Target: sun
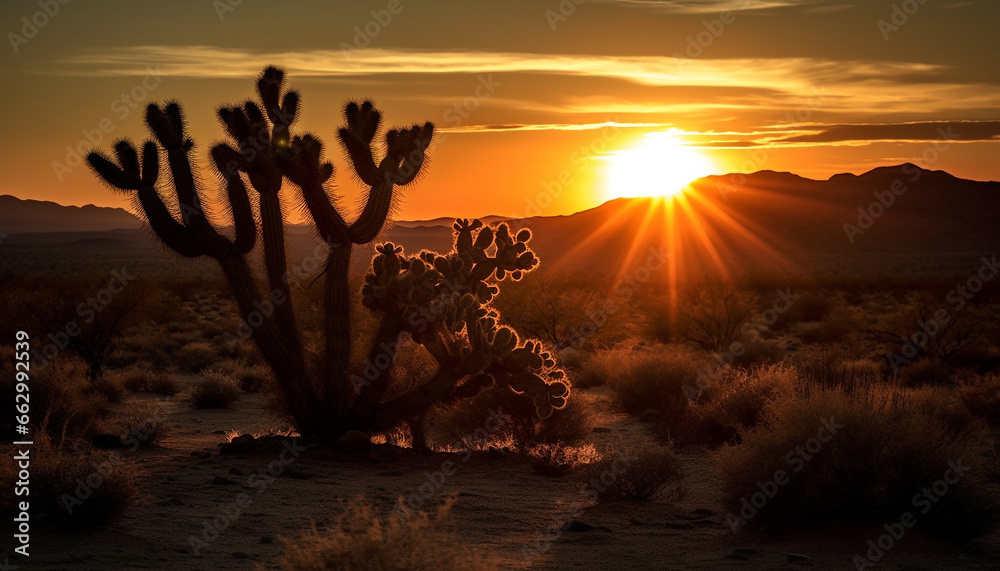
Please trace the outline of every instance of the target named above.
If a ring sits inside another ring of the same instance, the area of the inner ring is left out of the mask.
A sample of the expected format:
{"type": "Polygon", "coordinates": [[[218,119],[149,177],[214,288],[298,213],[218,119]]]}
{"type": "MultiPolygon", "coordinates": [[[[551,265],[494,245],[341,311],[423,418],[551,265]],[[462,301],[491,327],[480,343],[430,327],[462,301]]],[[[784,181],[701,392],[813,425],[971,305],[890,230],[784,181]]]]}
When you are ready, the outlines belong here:
{"type": "Polygon", "coordinates": [[[714,162],[678,137],[680,130],[672,129],[670,131],[647,133],[639,145],[630,149],[612,152],[608,159],[606,191],[609,198],[638,197],[671,197],[681,194],[690,182],[715,173],[717,169],[714,162]]]}

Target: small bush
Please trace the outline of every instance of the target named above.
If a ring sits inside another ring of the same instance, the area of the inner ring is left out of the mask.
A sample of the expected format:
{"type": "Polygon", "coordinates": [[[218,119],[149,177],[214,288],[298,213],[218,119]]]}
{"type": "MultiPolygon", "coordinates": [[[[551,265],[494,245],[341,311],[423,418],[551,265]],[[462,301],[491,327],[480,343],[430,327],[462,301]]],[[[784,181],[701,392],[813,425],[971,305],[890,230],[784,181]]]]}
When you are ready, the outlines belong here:
{"type": "MultiPolygon", "coordinates": [[[[142,502],[144,498],[140,486],[142,472],[134,462],[125,460],[118,454],[99,452],[90,449],[62,450],[50,444],[48,440],[36,436],[31,461],[31,496],[32,522],[36,516],[42,521],[52,522],[64,528],[75,529],[96,527],[111,523],[142,502]],[[90,488],[90,495],[85,498],[77,497],[75,490],[80,487],[80,481],[86,482],[90,488]]],[[[16,481],[15,462],[4,462],[0,468],[4,482],[16,481]]],[[[11,494],[5,494],[2,501],[4,512],[14,512],[17,499],[11,494]]]]}
{"type": "Polygon", "coordinates": [[[453,444],[471,440],[482,447],[492,444],[512,446],[522,451],[535,444],[567,443],[571,445],[577,443],[590,433],[590,408],[584,400],[576,397],[568,399],[565,407],[554,411],[548,418],[539,418],[532,402],[503,386],[483,391],[474,398],[459,401],[434,416],[432,428],[434,441],[439,444],[453,444]],[[487,422],[494,413],[505,420],[501,423],[493,421],[487,422]],[[480,437],[488,425],[490,431],[485,441],[480,437]]]}
{"type": "Polygon", "coordinates": [[[643,501],[653,499],[669,503],[679,501],[685,493],[680,461],[670,447],[657,447],[653,449],[644,450],[633,456],[627,457],[625,461],[617,463],[610,457],[595,464],[592,468],[596,480],[604,489],[598,488],[598,496],[601,501],[612,500],[630,500],[643,501]],[[612,480],[606,485],[607,480],[612,480]]]}
{"type": "Polygon", "coordinates": [[[527,451],[527,455],[530,460],[535,471],[548,476],[560,476],[565,475],[579,466],[593,460],[596,454],[592,447],[578,448],[566,446],[560,443],[535,445],[527,451]]]}
{"type": "Polygon", "coordinates": [[[923,359],[906,365],[899,371],[899,380],[902,385],[906,387],[933,386],[942,386],[951,384],[952,378],[950,369],[944,365],[934,360],[928,359],[923,359]]]}
{"type": "Polygon", "coordinates": [[[584,388],[590,388],[604,386],[621,373],[621,365],[623,361],[629,359],[629,351],[620,349],[595,352],[584,359],[574,370],[570,372],[570,376],[573,381],[575,387],[584,388]]]}
{"type": "Polygon", "coordinates": [[[370,505],[359,499],[351,503],[333,526],[320,532],[315,526],[296,540],[281,538],[286,548],[279,564],[282,571],[325,571],[333,569],[345,571],[377,570],[394,571],[481,571],[500,569],[497,558],[479,552],[464,544],[446,525],[452,501],[446,502],[433,517],[423,512],[414,513],[399,504],[396,513],[384,519],[378,516],[370,505]]]}
{"type": "Polygon", "coordinates": [[[90,383],[92,384],[87,388],[88,393],[98,395],[108,403],[120,403],[128,392],[119,380],[112,376],[106,374],[90,383]]]}
{"type": "Polygon", "coordinates": [[[212,365],[218,360],[216,349],[211,343],[201,341],[187,343],[175,351],[173,356],[175,364],[182,369],[197,373],[202,371],[212,365]]]}
{"type": "Polygon", "coordinates": [[[747,368],[757,365],[766,365],[778,363],[784,358],[786,351],[783,345],[775,341],[766,340],[763,340],[752,343],[744,344],[744,351],[733,359],[733,366],[747,368]]]}
{"type": "Polygon", "coordinates": [[[993,374],[981,377],[977,376],[965,379],[959,384],[958,391],[964,405],[972,414],[994,425],[1000,424],[1000,375],[993,374]]]}
{"type": "Polygon", "coordinates": [[[838,343],[845,340],[851,332],[851,327],[846,321],[834,319],[824,321],[805,324],[799,329],[798,336],[803,343],[812,344],[823,344],[838,343]]]}
{"type": "Polygon", "coordinates": [[[639,414],[651,409],[669,415],[679,415],[687,405],[688,399],[683,389],[686,385],[692,387],[697,385],[698,371],[695,361],[683,352],[666,350],[655,353],[640,353],[632,355],[630,360],[619,362],[618,367],[619,373],[610,384],[616,400],[622,409],[633,414],[639,414]]]}
{"type": "Polygon", "coordinates": [[[256,365],[244,369],[238,373],[237,378],[239,384],[242,391],[249,394],[256,394],[262,392],[271,382],[272,372],[267,366],[256,365]]]}
{"type": "Polygon", "coordinates": [[[744,433],[742,444],[723,448],[718,455],[725,504],[733,515],[739,513],[747,499],[759,491],[758,482],[775,481],[777,470],[785,471],[788,481],[749,521],[737,519],[741,525],[794,525],[817,520],[864,517],[889,520],[914,509],[913,496],[944,476],[954,461],[973,466],[930,511],[918,517],[920,525],[971,538],[994,527],[996,507],[980,486],[981,469],[976,467],[983,450],[983,433],[965,420],[948,420],[952,412],[942,411],[940,392],[933,400],[915,397],[912,392],[889,387],[851,395],[839,389],[821,390],[779,398],[768,407],[768,423],[744,433]],[[831,436],[830,428],[820,429],[832,423],[842,426],[831,436]],[[808,458],[794,452],[806,449],[808,458]]]}
{"type": "Polygon", "coordinates": [[[133,402],[126,403],[126,408],[117,414],[113,421],[113,433],[121,436],[123,444],[128,447],[143,446],[159,446],[172,431],[172,426],[167,422],[165,413],[152,403],[133,402]]]}
{"type": "Polygon", "coordinates": [[[241,391],[235,380],[218,373],[211,372],[204,375],[202,381],[198,383],[191,393],[191,399],[192,407],[196,409],[223,408],[230,408],[240,397],[241,391]]]}
{"type": "Polygon", "coordinates": [[[120,371],[116,371],[111,374],[118,376],[126,389],[133,392],[148,392],[170,396],[180,392],[180,386],[171,374],[161,371],[155,371],[142,367],[134,366],[120,371]]]}

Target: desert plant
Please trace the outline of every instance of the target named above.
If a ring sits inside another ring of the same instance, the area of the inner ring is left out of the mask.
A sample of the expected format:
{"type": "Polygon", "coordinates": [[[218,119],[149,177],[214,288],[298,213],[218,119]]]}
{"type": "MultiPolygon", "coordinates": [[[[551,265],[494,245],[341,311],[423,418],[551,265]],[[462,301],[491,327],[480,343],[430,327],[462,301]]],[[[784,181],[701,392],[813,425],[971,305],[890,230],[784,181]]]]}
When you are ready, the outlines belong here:
{"type": "Polygon", "coordinates": [[[722,280],[705,284],[701,288],[685,294],[683,302],[680,307],[676,330],[678,336],[682,341],[694,344],[709,352],[720,352],[726,350],[740,338],[744,324],[748,323],[751,316],[751,308],[746,295],[734,284],[722,280]]]}
{"type": "Polygon", "coordinates": [[[958,390],[960,396],[967,409],[975,415],[995,425],[1000,424],[1000,377],[996,374],[981,376],[972,376],[961,381],[958,390]]]}
{"type": "Polygon", "coordinates": [[[682,351],[664,348],[654,352],[634,352],[626,359],[619,362],[618,373],[609,383],[616,401],[623,410],[636,415],[651,409],[669,415],[676,415],[682,412],[689,402],[684,390],[684,386],[696,386],[699,372],[697,362],[689,355],[682,351]]]}
{"type": "Polygon", "coordinates": [[[592,465],[591,469],[595,476],[594,480],[601,485],[597,490],[599,500],[626,500],[643,501],[652,499],[668,503],[672,503],[681,500],[686,492],[679,460],[669,445],[642,450],[619,465],[610,457],[592,465]],[[601,479],[601,475],[610,475],[610,478],[601,479]]]}
{"type": "Polygon", "coordinates": [[[983,432],[965,419],[954,423],[942,409],[941,395],[935,395],[933,401],[899,388],[882,387],[848,394],[841,389],[813,390],[806,394],[793,394],[777,399],[767,407],[768,422],[745,433],[741,445],[723,448],[718,455],[726,507],[738,523],[754,527],[766,524],[794,525],[817,520],[857,517],[898,518],[900,513],[919,508],[919,524],[955,534],[973,536],[988,530],[996,519],[996,507],[981,487],[979,461],[985,448],[983,432]],[[952,480],[948,492],[933,503],[933,508],[925,511],[913,496],[947,475],[952,480]],[[744,506],[765,485],[781,488],[752,512],[744,506]],[[971,466],[967,473],[955,473],[954,465],[971,466]]]}
{"type": "Polygon", "coordinates": [[[541,474],[549,476],[562,476],[593,459],[597,453],[592,446],[580,448],[570,447],[557,442],[548,444],[541,444],[530,447],[526,452],[528,458],[531,462],[534,470],[541,474]]]}
{"type": "Polygon", "coordinates": [[[345,571],[377,570],[396,571],[481,571],[499,569],[498,559],[466,546],[447,526],[447,518],[453,501],[449,500],[432,516],[424,512],[411,512],[400,503],[395,513],[386,518],[380,517],[370,505],[360,498],[350,504],[332,527],[321,531],[314,526],[297,539],[282,538],[286,550],[278,565],[285,571],[325,571],[334,569],[345,571]]]}
{"type": "MultiPolygon", "coordinates": [[[[94,451],[90,448],[66,449],[53,445],[45,436],[35,436],[31,463],[31,517],[69,529],[92,528],[112,522],[143,502],[145,497],[140,484],[142,472],[135,462],[123,459],[120,454],[94,451]]],[[[8,462],[0,466],[0,477],[9,482],[16,481],[16,463],[8,462]]],[[[16,512],[15,507],[18,499],[12,494],[5,494],[0,503],[4,512],[16,512]]]]}
{"type": "Polygon", "coordinates": [[[197,409],[220,408],[229,408],[240,398],[241,390],[235,380],[222,374],[214,372],[207,372],[191,392],[191,406],[197,409]]]}
{"type": "Polygon", "coordinates": [[[115,160],[97,151],[86,156],[91,167],[104,182],[134,199],[159,240],[184,257],[210,257],[218,263],[239,306],[243,326],[273,371],[289,413],[300,433],[334,441],[349,430],[382,433],[431,408],[444,398],[470,397],[492,385],[508,386],[532,401],[539,416],[545,417],[565,405],[570,390],[562,372],[539,342],[522,340],[512,329],[500,325],[491,304],[506,276],[518,280],[539,262],[527,245],[532,233],[525,229],[512,234],[509,226],[485,227],[479,220],[455,222],[454,250],[444,256],[429,251],[407,256],[399,246],[389,243],[378,246],[362,291],[364,306],[380,315],[377,331],[366,352],[371,369],[352,371],[350,364],[354,339],[350,306],[349,268],[353,246],[371,243],[379,235],[399,195],[399,189],[413,182],[421,171],[434,130],[431,123],[384,132],[381,160],[373,146],[381,125],[381,114],[370,101],[347,103],[339,138],[359,179],[369,187],[361,214],[349,224],[327,192],[334,166],[323,158],[323,143],[311,134],[292,136],[291,129],[299,111],[299,93],[284,90],[284,71],[268,66],[256,81],[259,100],[219,109],[218,115],[236,147],[222,142],[211,149],[212,160],[225,186],[234,237],[222,236],[211,223],[189,158],[194,142],[187,136],[180,104],[148,105],[145,120],[156,142],[144,142],[141,153],[126,139],[114,144],[115,160]],[[282,186],[286,178],[301,190],[301,198],[327,248],[323,290],[323,348],[318,367],[309,362],[294,311],[286,256],[282,186]],[[438,370],[430,380],[388,400],[395,343],[405,331],[436,359],[438,370]],[[259,221],[267,286],[259,289],[247,258],[257,242],[259,221]],[[169,164],[177,213],[168,206],[158,192],[161,152],[169,164]],[[254,189],[258,199],[252,202],[244,181],[254,189]]]}

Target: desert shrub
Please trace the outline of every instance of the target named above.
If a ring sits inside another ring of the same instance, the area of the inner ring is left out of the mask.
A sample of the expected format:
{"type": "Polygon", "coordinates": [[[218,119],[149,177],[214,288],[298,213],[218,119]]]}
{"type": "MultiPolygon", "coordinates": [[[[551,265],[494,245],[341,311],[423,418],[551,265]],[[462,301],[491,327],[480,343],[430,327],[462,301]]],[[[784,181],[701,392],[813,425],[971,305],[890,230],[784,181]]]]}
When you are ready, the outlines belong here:
{"type": "Polygon", "coordinates": [[[561,476],[584,464],[591,462],[596,456],[596,451],[590,446],[580,448],[567,446],[557,443],[534,445],[527,450],[527,456],[536,472],[549,476],[561,476]]]}
{"type": "MultiPolygon", "coordinates": [[[[41,521],[52,522],[62,527],[72,529],[97,527],[113,522],[144,500],[140,484],[142,472],[136,463],[123,459],[120,454],[100,452],[87,448],[65,450],[51,444],[47,438],[35,436],[31,461],[31,496],[32,522],[37,516],[41,521]],[[90,495],[85,498],[76,497],[76,490],[81,487],[80,482],[84,482],[90,488],[90,495]]],[[[4,482],[16,481],[16,463],[4,462],[0,467],[4,482]]],[[[14,512],[18,498],[12,494],[4,494],[1,501],[4,512],[14,512]]]]}
{"type": "Polygon", "coordinates": [[[133,392],[148,392],[170,396],[180,392],[180,386],[171,374],[163,371],[156,371],[141,367],[135,366],[126,369],[110,372],[111,377],[119,377],[125,388],[133,392]]]}
{"type": "Polygon", "coordinates": [[[966,408],[973,414],[995,425],[1000,423],[1000,375],[992,374],[984,376],[974,376],[964,379],[959,383],[958,392],[966,408]]]}
{"type": "Polygon", "coordinates": [[[845,340],[851,331],[851,327],[846,321],[838,319],[830,319],[825,321],[805,324],[800,327],[798,332],[798,336],[801,341],[808,344],[818,344],[837,343],[845,340]]]}
{"type": "Polygon", "coordinates": [[[977,344],[961,350],[948,359],[947,364],[952,367],[969,370],[979,374],[996,373],[1000,373],[1000,349],[982,344],[977,344]]]}
{"type": "Polygon", "coordinates": [[[172,431],[172,426],[166,419],[166,415],[155,404],[132,401],[125,404],[122,410],[118,411],[111,420],[111,429],[107,431],[121,437],[124,445],[128,447],[145,446],[159,446],[172,431]]]}
{"type": "Polygon", "coordinates": [[[218,360],[216,348],[210,343],[201,341],[187,343],[175,351],[173,355],[175,364],[182,369],[197,373],[207,368],[213,364],[218,360]]]}
{"type": "Polygon", "coordinates": [[[532,402],[504,387],[482,391],[476,398],[459,401],[445,408],[435,415],[432,422],[433,440],[440,444],[451,444],[474,440],[481,447],[491,444],[511,445],[520,450],[524,450],[535,444],[567,443],[571,445],[579,442],[589,434],[591,411],[587,402],[579,398],[569,400],[564,408],[555,410],[547,419],[539,417],[532,402]],[[485,440],[480,437],[485,428],[489,433],[485,440]],[[497,423],[496,418],[503,419],[497,423]]]}
{"type": "Polygon", "coordinates": [[[858,390],[863,391],[869,390],[873,387],[884,385],[885,375],[882,364],[868,359],[862,359],[846,360],[833,353],[825,353],[821,355],[798,360],[795,365],[803,385],[820,388],[838,388],[850,394],[858,390]]]}
{"type": "Polygon", "coordinates": [[[681,470],[681,463],[671,448],[666,446],[642,450],[634,455],[627,455],[623,462],[611,456],[594,464],[591,469],[595,480],[600,486],[596,488],[600,501],[613,500],[656,500],[668,503],[679,501],[686,491],[681,470]]]}
{"type": "MultiPolygon", "coordinates": [[[[850,395],[840,389],[820,390],[779,398],[768,406],[768,422],[745,433],[741,445],[724,447],[718,454],[725,505],[740,525],[793,525],[816,520],[857,517],[898,518],[901,513],[914,510],[913,495],[944,477],[954,462],[974,466],[982,453],[982,433],[967,427],[956,432],[947,427],[942,413],[905,390],[886,387],[850,395]],[[757,483],[777,481],[776,472],[784,470],[788,482],[748,519],[744,506],[754,494],[761,491],[757,483]]],[[[980,476],[975,468],[960,479],[927,513],[918,516],[919,524],[959,535],[972,536],[992,528],[996,509],[979,484],[980,476]]]]}
{"type": "Polygon", "coordinates": [[[829,295],[811,291],[800,293],[798,296],[785,312],[778,318],[796,322],[819,322],[825,320],[831,313],[833,303],[829,295]]]}
{"type": "MultiPolygon", "coordinates": [[[[29,381],[30,391],[31,418],[35,431],[48,435],[56,445],[61,445],[67,438],[76,437],[87,439],[94,434],[102,420],[111,413],[111,400],[118,398],[118,394],[111,384],[96,385],[86,379],[86,365],[75,359],[58,359],[44,364],[33,362],[29,381]]],[[[13,404],[16,387],[14,374],[9,373],[0,376],[0,390],[6,397],[13,404]]],[[[0,429],[12,434],[14,426],[15,414],[0,415],[0,429]]]]}
{"type": "Polygon", "coordinates": [[[447,502],[432,516],[422,512],[411,512],[400,504],[395,514],[381,518],[370,505],[359,499],[351,503],[330,528],[321,531],[314,527],[295,540],[282,538],[285,549],[279,564],[283,571],[371,570],[404,571],[477,571],[499,569],[499,564],[496,558],[473,549],[463,543],[447,524],[452,501],[447,502]]]}
{"type": "Polygon", "coordinates": [[[744,344],[744,350],[739,356],[734,356],[732,364],[737,367],[742,367],[746,368],[756,365],[764,365],[778,363],[784,358],[786,351],[783,345],[777,341],[767,340],[763,340],[752,343],[748,343],[744,344]]]}
{"type": "Polygon", "coordinates": [[[609,384],[620,407],[627,412],[637,414],[651,409],[666,414],[678,414],[687,406],[688,398],[683,390],[685,386],[693,387],[697,385],[698,370],[696,362],[686,352],[665,350],[655,352],[634,353],[626,360],[622,360],[617,363],[618,373],[609,384]]]}
{"type": "Polygon", "coordinates": [[[696,290],[686,293],[680,303],[675,334],[682,341],[692,343],[709,352],[722,352],[741,337],[744,324],[748,323],[752,314],[751,305],[751,296],[730,283],[724,282],[707,283],[696,290]]]}
{"type": "Polygon", "coordinates": [[[198,409],[221,408],[230,408],[240,397],[241,391],[235,380],[220,373],[210,372],[203,375],[202,379],[191,392],[191,407],[198,409]]]}
{"type": "Polygon", "coordinates": [[[242,391],[249,394],[256,394],[262,392],[271,382],[271,377],[272,373],[268,367],[260,365],[255,365],[243,369],[237,375],[237,380],[242,391]]]}
{"type": "Polygon", "coordinates": [[[918,361],[907,364],[899,371],[898,377],[901,385],[908,387],[931,386],[939,386],[951,384],[951,379],[952,375],[950,369],[946,366],[937,361],[929,359],[923,359],[918,361]]]}
{"type": "Polygon", "coordinates": [[[605,385],[620,373],[623,360],[629,359],[629,351],[621,349],[598,351],[585,358],[575,370],[569,373],[574,382],[574,386],[582,388],[591,388],[605,385]]]}
{"type": "Polygon", "coordinates": [[[86,390],[90,393],[97,395],[108,403],[120,403],[128,392],[119,379],[110,376],[106,374],[93,381],[86,390]]]}

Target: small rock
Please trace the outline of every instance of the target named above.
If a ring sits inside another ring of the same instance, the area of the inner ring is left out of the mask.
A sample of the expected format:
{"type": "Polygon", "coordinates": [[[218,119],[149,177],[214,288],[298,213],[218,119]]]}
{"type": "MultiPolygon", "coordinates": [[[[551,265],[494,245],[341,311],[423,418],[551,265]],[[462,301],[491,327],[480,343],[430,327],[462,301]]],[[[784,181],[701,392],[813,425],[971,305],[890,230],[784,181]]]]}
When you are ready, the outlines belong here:
{"type": "Polygon", "coordinates": [[[212,485],[234,485],[237,483],[233,480],[222,476],[215,476],[211,482],[212,485]]]}
{"type": "Polygon", "coordinates": [[[222,430],[217,430],[212,432],[213,435],[225,435],[226,433],[226,431],[222,430]]]}
{"type": "Polygon", "coordinates": [[[699,508],[692,510],[691,514],[701,517],[709,517],[715,515],[715,512],[709,509],[703,508],[699,508]]]}
{"type": "Polygon", "coordinates": [[[613,431],[609,428],[605,427],[595,427],[591,429],[592,434],[593,433],[610,433],[613,431]]]}
{"type": "Polygon", "coordinates": [[[787,553],[787,561],[790,563],[809,563],[813,559],[805,555],[792,553],[787,553]]]}
{"type": "Polygon", "coordinates": [[[489,456],[493,458],[501,459],[505,457],[506,455],[502,450],[494,446],[490,446],[488,452],[489,456]]]}
{"type": "Polygon", "coordinates": [[[231,555],[236,559],[248,559],[249,555],[245,553],[241,552],[235,552],[231,555]]]}
{"type": "Polygon", "coordinates": [[[164,479],[168,482],[175,482],[176,480],[175,478],[171,476],[168,476],[164,479]]]}
{"type": "Polygon", "coordinates": [[[574,532],[588,532],[593,530],[595,528],[593,526],[584,522],[577,520],[572,520],[563,527],[564,531],[574,532]]]}
{"type": "Polygon", "coordinates": [[[369,435],[360,431],[353,430],[345,432],[336,442],[334,447],[342,452],[351,453],[361,453],[369,451],[372,445],[369,435]]]}
{"type": "Polygon", "coordinates": [[[230,476],[231,475],[240,476],[244,475],[244,474],[241,470],[236,467],[232,467],[229,471],[230,476]]]}
{"type": "Polygon", "coordinates": [[[272,544],[273,542],[273,538],[269,536],[263,536],[259,539],[259,543],[264,544],[272,544]]]}

